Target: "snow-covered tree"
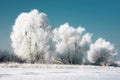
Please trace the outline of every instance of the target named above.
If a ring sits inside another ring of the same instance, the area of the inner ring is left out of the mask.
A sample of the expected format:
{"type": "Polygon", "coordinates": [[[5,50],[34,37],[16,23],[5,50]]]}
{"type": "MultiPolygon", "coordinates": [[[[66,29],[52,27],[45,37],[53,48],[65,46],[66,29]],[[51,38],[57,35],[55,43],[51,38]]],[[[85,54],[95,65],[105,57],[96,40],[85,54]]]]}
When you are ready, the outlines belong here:
{"type": "Polygon", "coordinates": [[[109,42],[104,40],[105,39],[99,38],[100,39],[96,40],[96,42],[90,45],[90,50],[88,52],[88,60],[92,63],[99,65],[109,65],[113,64],[114,61],[113,58],[116,54],[116,49],[115,51],[114,45],[109,42]]]}
{"type": "Polygon", "coordinates": [[[47,15],[44,13],[39,12],[39,11],[35,9],[30,12],[26,13],[21,13],[17,18],[15,23],[13,27],[13,33],[12,31],[10,38],[11,36],[12,46],[16,55],[25,60],[32,63],[37,62],[37,61],[42,63],[46,61],[44,60],[47,60],[49,52],[50,44],[50,30],[51,28],[48,23],[47,15]]]}
{"type": "Polygon", "coordinates": [[[87,51],[89,48],[89,44],[91,41],[91,34],[89,33],[84,34],[82,33],[86,30],[85,29],[81,27],[75,28],[71,26],[67,23],[66,23],[62,25],[58,28],[54,29],[53,34],[53,40],[55,44],[56,58],[55,56],[54,60],[67,64],[82,64],[85,58],[87,51]]]}

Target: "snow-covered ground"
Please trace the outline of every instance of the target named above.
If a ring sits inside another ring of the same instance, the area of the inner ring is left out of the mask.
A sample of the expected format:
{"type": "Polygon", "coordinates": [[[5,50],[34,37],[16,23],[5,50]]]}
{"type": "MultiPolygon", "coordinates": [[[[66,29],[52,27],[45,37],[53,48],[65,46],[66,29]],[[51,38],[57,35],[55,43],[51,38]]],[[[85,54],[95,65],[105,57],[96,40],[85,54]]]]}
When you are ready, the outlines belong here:
{"type": "Polygon", "coordinates": [[[13,65],[9,64],[0,64],[0,80],[120,80],[120,68],[108,67],[104,67],[88,66],[83,66],[75,65],[77,66],[71,65],[47,65],[31,64],[33,65],[29,64],[18,64],[20,65],[16,64],[13,65]]]}

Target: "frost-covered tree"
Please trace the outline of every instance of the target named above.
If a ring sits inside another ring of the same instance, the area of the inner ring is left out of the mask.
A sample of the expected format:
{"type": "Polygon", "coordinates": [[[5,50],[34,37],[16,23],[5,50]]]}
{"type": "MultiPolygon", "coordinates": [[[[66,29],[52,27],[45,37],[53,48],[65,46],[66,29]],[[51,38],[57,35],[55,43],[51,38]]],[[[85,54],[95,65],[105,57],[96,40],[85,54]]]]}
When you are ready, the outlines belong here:
{"type": "Polygon", "coordinates": [[[109,42],[104,40],[105,39],[99,38],[100,39],[96,40],[96,42],[90,45],[90,50],[88,52],[88,60],[92,63],[99,65],[109,65],[113,64],[114,61],[113,58],[116,54],[116,49],[115,51],[114,45],[109,42]]]}
{"type": "Polygon", "coordinates": [[[35,9],[30,12],[26,13],[21,13],[17,18],[15,23],[13,27],[13,32],[12,32],[10,37],[12,42],[12,46],[16,55],[25,60],[32,63],[37,62],[37,61],[42,63],[46,61],[48,57],[50,45],[49,46],[50,38],[50,28],[51,28],[48,23],[47,15],[44,13],[39,12],[39,11],[35,9]]]}
{"type": "Polygon", "coordinates": [[[87,51],[89,48],[89,44],[91,41],[91,34],[89,33],[84,34],[82,33],[86,30],[85,29],[81,27],[75,28],[74,28],[67,23],[66,23],[62,25],[58,28],[54,29],[53,34],[53,40],[55,44],[56,57],[53,59],[56,61],[63,62],[61,63],[68,64],[82,64],[84,60],[82,59],[85,59],[85,54],[86,56],[87,51]]]}

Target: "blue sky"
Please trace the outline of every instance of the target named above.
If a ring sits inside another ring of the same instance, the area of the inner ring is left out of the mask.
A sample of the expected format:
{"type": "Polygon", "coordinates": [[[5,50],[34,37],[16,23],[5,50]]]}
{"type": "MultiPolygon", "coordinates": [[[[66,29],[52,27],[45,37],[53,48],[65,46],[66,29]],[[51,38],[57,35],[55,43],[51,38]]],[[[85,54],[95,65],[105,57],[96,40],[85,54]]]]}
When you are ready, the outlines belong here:
{"type": "Polygon", "coordinates": [[[9,37],[12,30],[12,25],[14,25],[15,20],[20,13],[23,12],[28,12],[32,10],[33,9],[37,9],[41,12],[43,12],[47,14],[51,25],[52,25],[53,28],[58,27],[59,27],[59,25],[63,24],[66,22],[71,23],[69,24],[76,27],[80,25],[84,27],[85,27],[87,32],[93,33],[93,40],[97,39],[98,37],[102,37],[114,44],[119,53],[120,51],[120,29],[120,0],[0,0],[0,49],[7,49],[11,51],[11,44],[10,37],[9,37]]]}

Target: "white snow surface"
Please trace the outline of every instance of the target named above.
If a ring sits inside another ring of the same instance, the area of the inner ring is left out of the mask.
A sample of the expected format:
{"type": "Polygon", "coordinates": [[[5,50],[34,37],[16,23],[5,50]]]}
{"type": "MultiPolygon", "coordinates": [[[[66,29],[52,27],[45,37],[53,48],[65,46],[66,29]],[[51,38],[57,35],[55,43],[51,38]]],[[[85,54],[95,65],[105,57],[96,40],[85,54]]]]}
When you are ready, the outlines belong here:
{"type": "Polygon", "coordinates": [[[91,66],[77,65],[51,65],[47,64],[49,65],[31,64],[0,64],[0,80],[120,80],[120,68],[110,67],[91,66]]]}

